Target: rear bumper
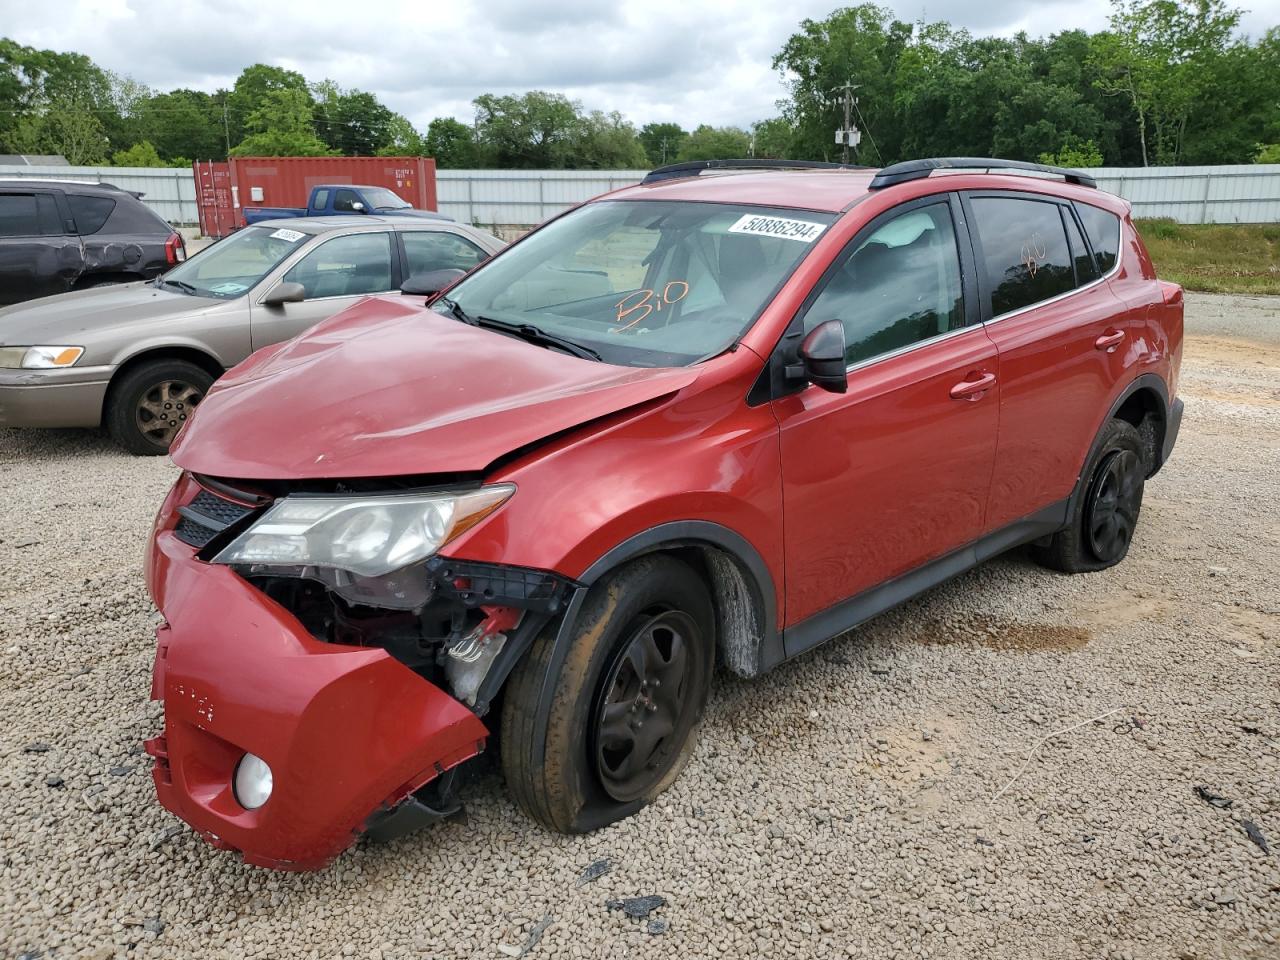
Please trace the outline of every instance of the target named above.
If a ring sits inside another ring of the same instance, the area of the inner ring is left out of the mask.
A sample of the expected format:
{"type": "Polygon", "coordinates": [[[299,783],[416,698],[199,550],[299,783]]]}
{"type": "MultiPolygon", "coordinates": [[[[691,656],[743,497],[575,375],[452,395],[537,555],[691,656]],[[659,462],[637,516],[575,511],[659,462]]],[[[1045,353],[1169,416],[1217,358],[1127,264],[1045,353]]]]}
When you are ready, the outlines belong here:
{"type": "Polygon", "coordinates": [[[380,823],[420,786],[482,750],[488,730],[470,710],[379,649],[335,645],[315,641],[288,612],[227,568],[195,560],[192,550],[165,528],[163,511],[148,560],[148,585],[167,622],[159,627],[151,698],[164,700],[164,732],[145,744],[155,760],[153,775],[160,802],[217,847],[238,851],[248,863],[280,869],[320,869],[352,843],[376,812],[380,823]],[[258,810],[247,810],[237,802],[232,787],[235,766],[247,751],[265,760],[274,774],[271,796],[258,810]]]}
{"type": "Polygon", "coordinates": [[[97,427],[100,423],[108,382],[106,377],[98,381],[74,382],[58,377],[56,371],[0,371],[0,427],[97,427]]]}

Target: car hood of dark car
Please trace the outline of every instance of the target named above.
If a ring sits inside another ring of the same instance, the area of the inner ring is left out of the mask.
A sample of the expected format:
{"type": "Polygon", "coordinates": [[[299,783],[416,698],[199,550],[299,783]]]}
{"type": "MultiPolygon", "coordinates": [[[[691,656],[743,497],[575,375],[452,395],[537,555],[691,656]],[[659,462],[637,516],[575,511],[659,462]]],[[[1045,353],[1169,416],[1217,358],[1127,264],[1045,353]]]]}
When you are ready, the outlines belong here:
{"type": "Polygon", "coordinates": [[[340,313],[293,340],[259,351],[216,382],[170,451],[176,464],[193,472],[231,478],[264,480],[479,473],[507,454],[574,427],[674,393],[698,378],[694,368],[631,368],[587,360],[447,318],[406,300],[373,297],[340,313]]]}
{"type": "Polygon", "coordinates": [[[87,289],[34,300],[0,309],[0,345],[78,344],[84,339],[81,335],[89,331],[97,333],[107,328],[160,320],[204,312],[228,301],[193,296],[157,287],[146,281],[87,289]]]}

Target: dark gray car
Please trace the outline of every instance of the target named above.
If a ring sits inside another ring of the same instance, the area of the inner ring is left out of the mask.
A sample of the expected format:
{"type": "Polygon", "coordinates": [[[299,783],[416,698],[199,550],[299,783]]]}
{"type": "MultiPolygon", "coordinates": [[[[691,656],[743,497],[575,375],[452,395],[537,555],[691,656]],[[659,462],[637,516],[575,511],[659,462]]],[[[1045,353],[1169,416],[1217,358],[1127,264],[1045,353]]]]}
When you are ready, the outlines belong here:
{"type": "Polygon", "coordinates": [[[40,179],[0,180],[0,304],[11,304],[77,289],[153,278],[186,258],[182,236],[133,194],[111,185],[40,179]]]}
{"type": "Polygon", "coordinates": [[[413,276],[445,270],[467,270],[500,250],[504,242],[483,231],[451,221],[395,219],[363,216],[280,220],[248,227],[205,249],[155,281],[69,293],[0,310],[0,427],[94,427],[104,422],[120,445],[137,454],[162,454],[215,378],[259,348],[291,338],[366,296],[396,292],[413,276]]]}

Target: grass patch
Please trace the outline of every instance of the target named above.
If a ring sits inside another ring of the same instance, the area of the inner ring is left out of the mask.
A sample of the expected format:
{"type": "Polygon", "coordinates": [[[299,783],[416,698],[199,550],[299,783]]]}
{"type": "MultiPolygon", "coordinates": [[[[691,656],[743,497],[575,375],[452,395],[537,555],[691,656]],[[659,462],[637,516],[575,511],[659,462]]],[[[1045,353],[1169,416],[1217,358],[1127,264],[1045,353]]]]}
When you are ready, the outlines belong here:
{"type": "Polygon", "coordinates": [[[1185,225],[1168,219],[1144,219],[1136,222],[1161,278],[1179,283],[1187,290],[1231,294],[1280,294],[1280,224],[1185,225]]]}

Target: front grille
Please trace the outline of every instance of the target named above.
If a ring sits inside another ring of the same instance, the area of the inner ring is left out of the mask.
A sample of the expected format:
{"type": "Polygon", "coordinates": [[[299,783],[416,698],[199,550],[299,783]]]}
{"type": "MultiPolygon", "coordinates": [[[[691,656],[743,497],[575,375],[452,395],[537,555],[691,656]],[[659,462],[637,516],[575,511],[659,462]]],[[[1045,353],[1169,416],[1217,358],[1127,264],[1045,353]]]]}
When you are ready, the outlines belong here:
{"type": "Polygon", "coordinates": [[[226,528],[253,512],[255,508],[222,498],[202,488],[193,501],[177,510],[181,516],[174,534],[183,542],[200,549],[226,528]]]}

